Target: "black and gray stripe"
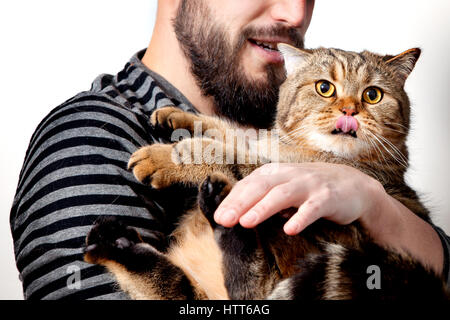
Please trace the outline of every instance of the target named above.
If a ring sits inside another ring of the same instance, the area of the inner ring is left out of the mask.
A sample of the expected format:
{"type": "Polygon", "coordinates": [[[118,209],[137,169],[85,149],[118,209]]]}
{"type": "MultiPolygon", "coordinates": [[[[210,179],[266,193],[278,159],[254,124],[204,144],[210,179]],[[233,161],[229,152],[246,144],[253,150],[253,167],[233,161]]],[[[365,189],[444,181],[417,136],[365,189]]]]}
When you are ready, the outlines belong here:
{"type": "Polygon", "coordinates": [[[140,61],[142,50],[115,76],[102,74],[93,83],[90,91],[81,93],[60,105],[41,121],[31,139],[22,168],[10,217],[17,265],[20,272],[26,299],[127,299],[126,295],[119,291],[110,275],[103,268],[84,263],[82,254],[85,238],[93,223],[98,217],[111,215],[120,216],[124,223],[139,228],[146,241],[160,248],[164,247],[166,230],[164,206],[154,201],[160,195],[155,195],[146,187],[138,183],[126,167],[130,155],[140,147],[161,140],[153,134],[148,118],[154,109],[174,104],[187,111],[196,111],[183,95],[158,75],[147,69],[140,61]],[[67,284],[69,277],[73,274],[68,272],[70,265],[80,269],[81,285],[79,289],[70,289],[67,284]]]}

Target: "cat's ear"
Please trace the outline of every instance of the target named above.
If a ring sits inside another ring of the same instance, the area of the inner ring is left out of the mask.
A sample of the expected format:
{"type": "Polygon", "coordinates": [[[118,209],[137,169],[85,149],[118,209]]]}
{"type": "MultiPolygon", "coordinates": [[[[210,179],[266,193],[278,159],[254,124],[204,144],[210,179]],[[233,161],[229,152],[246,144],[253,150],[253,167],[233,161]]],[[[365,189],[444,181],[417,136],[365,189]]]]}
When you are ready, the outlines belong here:
{"type": "Polygon", "coordinates": [[[278,43],[277,47],[284,59],[284,63],[286,72],[288,76],[294,72],[307,58],[311,53],[305,50],[299,49],[287,44],[283,43],[278,43]]]}
{"type": "Polygon", "coordinates": [[[414,68],[415,65],[420,56],[421,52],[420,48],[414,48],[403,52],[398,55],[394,56],[386,56],[385,59],[388,65],[392,66],[401,79],[401,80],[405,81],[414,68]]]}

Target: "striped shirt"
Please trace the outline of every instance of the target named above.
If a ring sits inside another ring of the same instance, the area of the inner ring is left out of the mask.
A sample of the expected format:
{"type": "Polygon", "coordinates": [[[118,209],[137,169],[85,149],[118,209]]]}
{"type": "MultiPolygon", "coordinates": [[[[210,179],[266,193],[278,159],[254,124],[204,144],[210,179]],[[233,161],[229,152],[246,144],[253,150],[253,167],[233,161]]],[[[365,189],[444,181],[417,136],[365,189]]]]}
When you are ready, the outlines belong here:
{"type": "MultiPolygon", "coordinates": [[[[197,112],[188,100],[172,85],[141,63],[145,49],[135,55],[116,76],[104,74],[96,78],[90,90],[79,94],[51,111],[38,126],[31,139],[20,175],[10,219],[17,265],[23,285],[25,299],[128,299],[127,295],[119,290],[111,275],[102,267],[83,262],[82,250],[86,236],[95,220],[102,215],[118,215],[128,225],[138,228],[145,241],[164,251],[166,244],[166,236],[170,231],[172,219],[167,208],[179,205],[167,194],[151,190],[136,181],[133,175],[126,169],[128,160],[132,153],[141,147],[152,143],[165,141],[155,133],[149,123],[149,116],[157,108],[174,105],[186,111],[197,112]]],[[[446,274],[448,274],[448,260],[450,249],[450,240],[441,229],[436,228],[443,242],[446,259],[446,274]]]]}
{"type": "Polygon", "coordinates": [[[120,215],[124,222],[139,229],[146,240],[159,249],[164,246],[164,238],[167,230],[164,207],[154,200],[149,188],[141,185],[127,169],[127,163],[132,153],[143,146],[160,141],[149,124],[149,116],[155,108],[174,105],[186,110],[195,112],[194,108],[180,92],[160,76],[145,67],[140,60],[145,51],[141,51],[133,57],[116,76],[104,74],[96,78],[90,90],[79,94],[51,111],[38,126],[31,139],[20,175],[10,219],[17,265],[23,285],[25,299],[124,299],[128,297],[117,289],[112,278],[102,267],[84,263],[82,251],[86,236],[95,220],[102,215],[120,215]],[[78,284],[73,281],[81,279],[78,284]]]}

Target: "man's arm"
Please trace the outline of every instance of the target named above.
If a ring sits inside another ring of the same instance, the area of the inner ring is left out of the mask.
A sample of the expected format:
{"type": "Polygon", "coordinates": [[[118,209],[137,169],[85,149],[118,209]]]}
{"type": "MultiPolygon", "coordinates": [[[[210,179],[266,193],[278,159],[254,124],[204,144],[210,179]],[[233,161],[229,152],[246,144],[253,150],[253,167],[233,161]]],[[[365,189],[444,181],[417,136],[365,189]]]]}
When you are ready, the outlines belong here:
{"type": "Polygon", "coordinates": [[[419,218],[407,208],[387,194],[379,182],[357,170],[347,166],[322,163],[305,163],[301,164],[269,164],[260,168],[236,184],[215,213],[215,221],[229,228],[238,223],[250,229],[285,208],[294,207],[299,208],[297,213],[285,224],[284,229],[287,234],[295,235],[319,218],[324,218],[343,225],[359,220],[368,229],[375,241],[401,252],[407,251],[441,275],[444,270],[444,261],[448,260],[449,246],[443,247],[440,238],[432,226],[419,218]]]}
{"type": "Polygon", "coordinates": [[[142,126],[145,121],[138,121],[138,115],[114,102],[105,95],[87,93],[81,94],[55,109],[42,121],[32,138],[26,155],[10,217],[17,266],[20,272],[26,299],[87,299],[92,298],[111,299],[126,299],[126,294],[117,291],[113,278],[100,267],[83,262],[83,250],[86,236],[98,216],[115,215],[128,225],[138,227],[148,241],[157,246],[159,223],[154,219],[157,205],[151,213],[142,196],[148,188],[140,185],[126,168],[129,157],[137,148],[148,143],[148,130],[142,126]]]}
{"type": "Polygon", "coordinates": [[[444,252],[443,244],[437,232],[431,225],[420,218],[412,212],[401,203],[381,190],[373,194],[378,206],[358,218],[374,239],[381,245],[391,248],[400,253],[406,252],[415,257],[425,265],[430,267],[438,274],[442,274],[446,277],[448,276],[448,270],[443,274],[444,270],[444,255],[448,256],[448,252],[444,252]]]}

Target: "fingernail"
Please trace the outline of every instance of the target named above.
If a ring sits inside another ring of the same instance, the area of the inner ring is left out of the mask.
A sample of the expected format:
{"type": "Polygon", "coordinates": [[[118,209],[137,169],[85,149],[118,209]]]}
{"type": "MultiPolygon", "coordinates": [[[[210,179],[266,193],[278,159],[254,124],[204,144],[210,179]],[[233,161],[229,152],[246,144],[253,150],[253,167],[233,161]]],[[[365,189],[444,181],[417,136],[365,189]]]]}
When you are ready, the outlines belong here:
{"type": "Polygon", "coordinates": [[[256,212],[252,211],[250,211],[244,215],[240,220],[240,222],[246,225],[253,225],[257,220],[257,216],[256,212]]]}

